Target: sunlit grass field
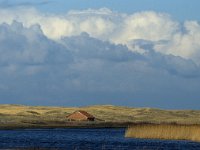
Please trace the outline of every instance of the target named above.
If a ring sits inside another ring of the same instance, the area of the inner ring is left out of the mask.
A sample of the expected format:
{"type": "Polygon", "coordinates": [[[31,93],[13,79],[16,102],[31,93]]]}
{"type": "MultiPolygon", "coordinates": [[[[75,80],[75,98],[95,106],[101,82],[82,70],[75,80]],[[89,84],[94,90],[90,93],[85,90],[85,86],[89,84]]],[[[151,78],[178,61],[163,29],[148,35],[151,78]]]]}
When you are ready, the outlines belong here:
{"type": "Polygon", "coordinates": [[[153,139],[157,139],[176,140],[188,140],[200,142],[200,125],[194,125],[168,124],[139,124],[135,125],[129,126],[126,132],[125,137],[134,138],[138,138],[153,139]]]}
{"type": "Polygon", "coordinates": [[[83,107],[54,107],[34,106],[12,105],[0,105],[0,128],[5,127],[31,127],[46,126],[44,127],[53,126],[60,127],[60,126],[64,127],[70,123],[66,120],[66,116],[73,112],[77,110],[84,110],[93,115],[97,118],[97,121],[89,124],[106,123],[112,123],[112,126],[115,126],[116,124],[123,123],[129,124],[134,123],[140,123],[144,122],[153,123],[171,123],[194,124],[200,124],[200,111],[188,110],[165,110],[149,108],[134,108],[117,106],[107,105],[103,105],[83,107]]]}

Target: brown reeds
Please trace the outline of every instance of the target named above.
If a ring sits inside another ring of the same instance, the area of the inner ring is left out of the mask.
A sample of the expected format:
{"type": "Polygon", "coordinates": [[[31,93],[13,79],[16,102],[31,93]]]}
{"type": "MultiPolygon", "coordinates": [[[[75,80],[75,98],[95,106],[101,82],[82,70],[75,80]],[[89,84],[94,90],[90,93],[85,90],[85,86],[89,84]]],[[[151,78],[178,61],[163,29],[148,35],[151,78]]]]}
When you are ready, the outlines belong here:
{"type": "Polygon", "coordinates": [[[132,138],[138,138],[153,139],[157,139],[176,140],[188,140],[200,142],[200,125],[189,125],[171,124],[138,124],[128,127],[128,128],[125,134],[125,137],[132,138]]]}

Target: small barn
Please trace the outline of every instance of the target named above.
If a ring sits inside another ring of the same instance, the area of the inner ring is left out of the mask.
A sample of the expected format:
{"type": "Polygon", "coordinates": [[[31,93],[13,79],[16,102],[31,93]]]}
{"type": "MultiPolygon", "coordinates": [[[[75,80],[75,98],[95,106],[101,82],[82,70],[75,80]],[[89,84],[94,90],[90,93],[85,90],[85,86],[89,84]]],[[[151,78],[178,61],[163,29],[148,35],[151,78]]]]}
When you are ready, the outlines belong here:
{"type": "Polygon", "coordinates": [[[76,111],[71,114],[67,116],[66,115],[67,120],[72,121],[94,121],[95,119],[95,117],[87,112],[82,110],[77,110],[79,111],[76,111]]]}

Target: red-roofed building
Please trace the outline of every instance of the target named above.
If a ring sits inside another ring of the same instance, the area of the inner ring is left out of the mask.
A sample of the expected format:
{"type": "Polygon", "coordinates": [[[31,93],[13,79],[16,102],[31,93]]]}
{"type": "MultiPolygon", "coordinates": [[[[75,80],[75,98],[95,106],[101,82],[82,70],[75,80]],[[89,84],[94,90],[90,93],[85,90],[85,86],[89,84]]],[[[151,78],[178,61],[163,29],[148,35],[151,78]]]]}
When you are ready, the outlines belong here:
{"type": "Polygon", "coordinates": [[[94,121],[95,119],[95,117],[94,116],[90,114],[85,111],[79,110],[80,111],[75,111],[75,112],[66,117],[69,121],[94,121]]]}

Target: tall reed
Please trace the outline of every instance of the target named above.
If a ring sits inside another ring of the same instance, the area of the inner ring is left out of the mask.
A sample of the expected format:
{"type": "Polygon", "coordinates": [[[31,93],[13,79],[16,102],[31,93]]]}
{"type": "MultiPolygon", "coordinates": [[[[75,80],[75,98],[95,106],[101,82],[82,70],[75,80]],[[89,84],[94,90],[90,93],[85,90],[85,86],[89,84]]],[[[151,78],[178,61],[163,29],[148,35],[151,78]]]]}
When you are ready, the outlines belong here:
{"type": "Polygon", "coordinates": [[[138,138],[155,139],[159,139],[176,140],[187,140],[196,141],[200,142],[200,125],[187,125],[169,124],[135,124],[137,125],[132,125],[126,130],[125,137],[132,138],[138,138]]]}

